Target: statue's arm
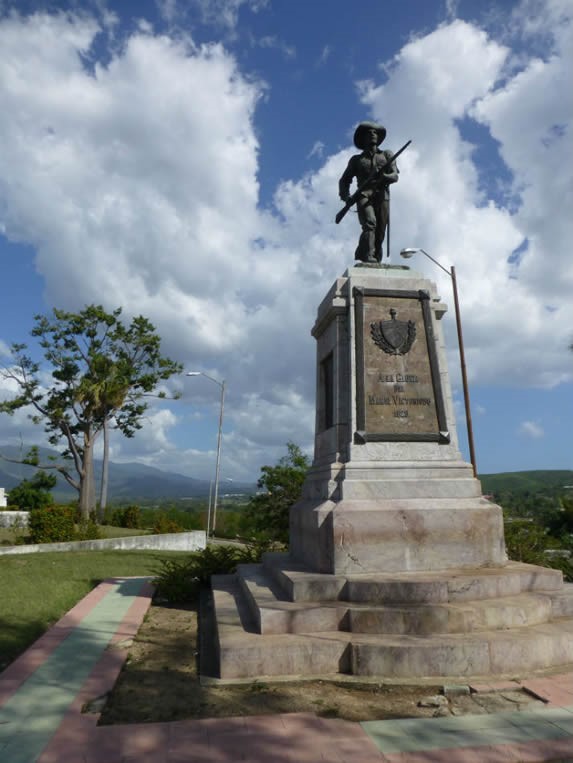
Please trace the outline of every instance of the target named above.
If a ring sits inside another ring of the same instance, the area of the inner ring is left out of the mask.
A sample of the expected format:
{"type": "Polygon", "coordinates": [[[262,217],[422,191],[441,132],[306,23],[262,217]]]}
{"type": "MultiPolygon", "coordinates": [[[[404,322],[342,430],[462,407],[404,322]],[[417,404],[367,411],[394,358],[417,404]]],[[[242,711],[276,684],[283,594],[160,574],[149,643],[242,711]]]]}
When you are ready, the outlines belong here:
{"type": "MultiPolygon", "coordinates": [[[[388,185],[394,183],[398,181],[399,170],[395,161],[394,161],[389,164],[385,166],[383,171],[384,183],[388,185]]],[[[392,151],[385,151],[384,153],[387,159],[392,156],[392,151]]]]}
{"type": "Polygon", "coordinates": [[[352,158],[348,163],[347,167],[339,181],[339,195],[340,199],[346,202],[350,195],[350,186],[355,175],[352,158]]]}

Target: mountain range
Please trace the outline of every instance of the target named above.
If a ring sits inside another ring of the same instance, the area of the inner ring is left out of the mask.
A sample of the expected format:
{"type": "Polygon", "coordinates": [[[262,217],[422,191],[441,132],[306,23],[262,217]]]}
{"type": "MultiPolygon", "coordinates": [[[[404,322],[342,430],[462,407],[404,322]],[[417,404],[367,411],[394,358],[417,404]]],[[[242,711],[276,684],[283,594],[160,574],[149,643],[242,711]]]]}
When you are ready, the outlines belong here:
{"type": "MultiPolygon", "coordinates": [[[[210,481],[193,478],[138,463],[120,463],[110,462],[109,477],[109,501],[175,499],[209,497],[210,481]]],[[[573,470],[540,470],[479,475],[484,493],[491,493],[505,490],[516,494],[527,493],[562,493],[564,487],[573,486],[573,470]]],[[[0,484],[7,492],[36,471],[36,467],[14,462],[21,459],[26,452],[16,446],[0,445],[0,484]]],[[[77,497],[76,491],[58,474],[58,482],[53,494],[57,501],[68,501],[77,497]]],[[[227,493],[254,494],[257,489],[256,483],[235,483],[224,486],[227,493]]],[[[44,464],[58,456],[57,451],[45,448],[39,448],[40,463],[44,464]]],[[[96,460],[95,464],[97,485],[101,471],[101,461],[96,460]]]]}
{"type": "MultiPolygon", "coordinates": [[[[120,463],[110,462],[108,501],[147,499],[174,499],[208,497],[210,489],[210,481],[193,478],[138,463],[120,463]]],[[[0,445],[0,484],[7,492],[25,479],[29,479],[38,468],[15,462],[27,454],[16,446],[0,445]]],[[[58,474],[58,483],[52,492],[57,501],[68,501],[77,497],[77,492],[58,474]]],[[[225,492],[253,494],[256,490],[256,484],[233,482],[232,486],[226,485],[225,492]]],[[[57,451],[45,448],[39,448],[40,464],[49,464],[51,459],[59,457],[57,451]]],[[[101,472],[101,461],[95,460],[96,484],[98,484],[101,472]]]]}

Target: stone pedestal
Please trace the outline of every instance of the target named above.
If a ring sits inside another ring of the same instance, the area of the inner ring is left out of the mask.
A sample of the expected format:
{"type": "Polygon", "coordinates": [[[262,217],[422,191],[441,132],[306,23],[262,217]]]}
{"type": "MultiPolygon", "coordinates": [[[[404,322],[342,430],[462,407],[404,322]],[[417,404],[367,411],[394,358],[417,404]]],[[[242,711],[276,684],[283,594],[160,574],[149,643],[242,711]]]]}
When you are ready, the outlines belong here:
{"type": "Polygon", "coordinates": [[[482,498],[479,481],[474,478],[471,466],[463,461],[459,452],[445,350],[440,322],[447,308],[439,300],[434,283],[405,268],[371,269],[356,267],[337,280],[319,307],[313,334],[317,341],[317,406],[314,462],[305,485],[302,501],[291,510],[290,548],[293,559],[320,573],[402,572],[505,564],[501,509],[482,498]]]}
{"type": "Polygon", "coordinates": [[[506,561],[501,508],[482,498],[480,484],[459,452],[441,323],[445,310],[433,283],[404,267],[354,268],[336,281],[319,308],[313,334],[317,341],[317,392],[315,454],[300,502],[291,508],[290,553],[266,555],[262,564],[241,566],[235,576],[215,576],[212,583],[217,629],[218,668],[220,679],[249,679],[265,676],[322,677],[345,673],[361,677],[416,679],[430,676],[449,679],[520,673],[573,663],[573,585],[564,585],[560,571],[506,561]]]}

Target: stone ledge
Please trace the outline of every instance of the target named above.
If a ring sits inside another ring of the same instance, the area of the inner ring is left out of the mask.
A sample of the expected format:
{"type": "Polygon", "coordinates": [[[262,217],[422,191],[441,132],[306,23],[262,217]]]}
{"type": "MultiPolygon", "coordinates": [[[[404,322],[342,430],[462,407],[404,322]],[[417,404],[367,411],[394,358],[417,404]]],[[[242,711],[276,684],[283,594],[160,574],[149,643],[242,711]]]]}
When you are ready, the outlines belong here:
{"type": "Polygon", "coordinates": [[[169,550],[192,551],[203,550],[206,546],[206,531],[193,531],[184,533],[174,533],[138,536],[127,536],[116,538],[70,542],[22,545],[16,546],[0,547],[0,556],[37,553],[77,551],[118,550],[169,550]]]}

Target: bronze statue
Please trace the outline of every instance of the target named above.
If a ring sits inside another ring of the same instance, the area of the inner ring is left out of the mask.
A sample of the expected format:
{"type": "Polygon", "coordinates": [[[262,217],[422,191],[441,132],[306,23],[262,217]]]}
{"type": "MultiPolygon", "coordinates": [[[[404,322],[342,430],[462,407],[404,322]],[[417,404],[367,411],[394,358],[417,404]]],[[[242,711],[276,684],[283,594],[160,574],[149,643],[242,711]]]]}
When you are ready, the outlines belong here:
{"type": "Polygon", "coordinates": [[[357,127],[354,134],[354,144],[363,152],[352,156],[339,182],[339,196],[346,204],[336,217],[337,224],[355,202],[362,231],[355,254],[355,259],[368,263],[380,263],[382,258],[382,247],[389,219],[389,185],[398,181],[398,169],[394,159],[410,144],[410,140],[395,155],[391,151],[378,149],[385,138],[387,130],[382,126],[372,122],[362,122],[357,127]],[[355,178],[358,187],[354,194],[350,195],[350,185],[355,178]]]}

